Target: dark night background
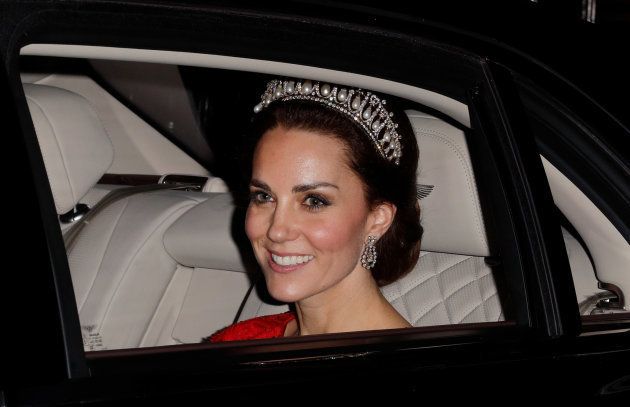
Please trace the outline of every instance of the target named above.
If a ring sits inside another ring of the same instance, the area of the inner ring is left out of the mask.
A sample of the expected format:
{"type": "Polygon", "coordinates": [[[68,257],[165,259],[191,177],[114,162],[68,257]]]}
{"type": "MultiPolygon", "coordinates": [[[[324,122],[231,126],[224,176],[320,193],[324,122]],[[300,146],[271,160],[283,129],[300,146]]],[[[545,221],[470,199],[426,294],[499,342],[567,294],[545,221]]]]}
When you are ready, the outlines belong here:
{"type": "Polygon", "coordinates": [[[318,0],[289,1],[266,3],[275,10],[299,9],[305,12],[319,8],[335,8],[342,18],[375,15],[397,17],[403,16],[411,21],[422,21],[438,26],[445,25],[481,35],[496,43],[515,48],[534,57],[574,84],[604,107],[630,129],[630,112],[627,101],[630,90],[630,64],[628,56],[630,48],[630,0],[480,0],[458,1],[450,0],[428,1],[404,1],[390,0],[386,2],[360,1],[347,1],[334,3],[318,0]]]}

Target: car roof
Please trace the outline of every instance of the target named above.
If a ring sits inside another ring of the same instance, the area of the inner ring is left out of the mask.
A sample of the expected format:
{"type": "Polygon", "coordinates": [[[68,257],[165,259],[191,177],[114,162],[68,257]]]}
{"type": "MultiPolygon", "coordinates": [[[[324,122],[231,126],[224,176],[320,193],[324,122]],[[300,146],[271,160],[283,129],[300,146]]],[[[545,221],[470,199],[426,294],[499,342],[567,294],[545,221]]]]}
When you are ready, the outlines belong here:
{"type": "MultiPolygon", "coordinates": [[[[621,79],[630,71],[630,62],[622,61],[620,57],[619,39],[630,36],[630,0],[617,0],[597,3],[597,13],[589,13],[586,8],[589,2],[578,0],[568,0],[560,2],[539,0],[478,0],[472,1],[446,0],[415,2],[396,0],[383,2],[348,0],[292,0],[259,2],[249,0],[225,1],[203,1],[187,0],[179,4],[210,8],[220,6],[267,11],[271,13],[292,14],[394,28],[401,27],[400,23],[407,23],[409,28],[421,25],[428,29],[425,34],[430,34],[431,28],[477,38],[478,42],[511,52],[517,51],[526,55],[574,84],[624,124],[625,128],[630,128],[630,112],[625,108],[622,97],[630,93],[630,81],[621,79]]],[[[168,3],[161,0],[152,3],[168,3]]]]}

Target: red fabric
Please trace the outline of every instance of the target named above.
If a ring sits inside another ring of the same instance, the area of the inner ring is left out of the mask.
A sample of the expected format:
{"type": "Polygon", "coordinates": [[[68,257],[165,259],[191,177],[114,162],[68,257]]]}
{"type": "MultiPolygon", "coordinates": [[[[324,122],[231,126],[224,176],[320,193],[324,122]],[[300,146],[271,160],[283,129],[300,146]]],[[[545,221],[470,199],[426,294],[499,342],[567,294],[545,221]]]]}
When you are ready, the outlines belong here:
{"type": "Polygon", "coordinates": [[[294,311],[288,311],[280,314],[257,317],[231,325],[216,332],[203,340],[210,342],[218,342],[239,340],[260,339],[283,337],[287,324],[296,318],[294,311]]]}

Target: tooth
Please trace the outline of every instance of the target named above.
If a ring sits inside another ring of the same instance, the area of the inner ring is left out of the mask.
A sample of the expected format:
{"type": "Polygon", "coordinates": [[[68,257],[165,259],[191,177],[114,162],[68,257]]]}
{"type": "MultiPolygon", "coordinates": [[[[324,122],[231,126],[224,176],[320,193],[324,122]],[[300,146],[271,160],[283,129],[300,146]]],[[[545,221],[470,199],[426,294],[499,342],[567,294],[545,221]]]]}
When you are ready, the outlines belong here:
{"type": "Polygon", "coordinates": [[[310,255],[298,256],[280,256],[272,254],[273,261],[280,265],[284,265],[284,266],[300,264],[305,263],[313,259],[315,257],[310,255]]]}

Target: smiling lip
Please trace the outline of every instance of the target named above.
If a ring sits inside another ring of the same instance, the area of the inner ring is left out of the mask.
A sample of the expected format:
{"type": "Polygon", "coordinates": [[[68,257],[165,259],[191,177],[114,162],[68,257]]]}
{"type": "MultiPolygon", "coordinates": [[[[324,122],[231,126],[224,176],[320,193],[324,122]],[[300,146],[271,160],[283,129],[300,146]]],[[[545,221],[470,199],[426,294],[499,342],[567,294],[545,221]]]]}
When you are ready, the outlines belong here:
{"type": "Polygon", "coordinates": [[[296,254],[283,254],[275,252],[268,251],[268,263],[271,268],[276,272],[281,273],[288,273],[300,269],[309,264],[312,259],[307,261],[303,263],[291,265],[281,265],[275,262],[272,257],[272,254],[283,257],[290,256],[301,256],[296,254]]]}

